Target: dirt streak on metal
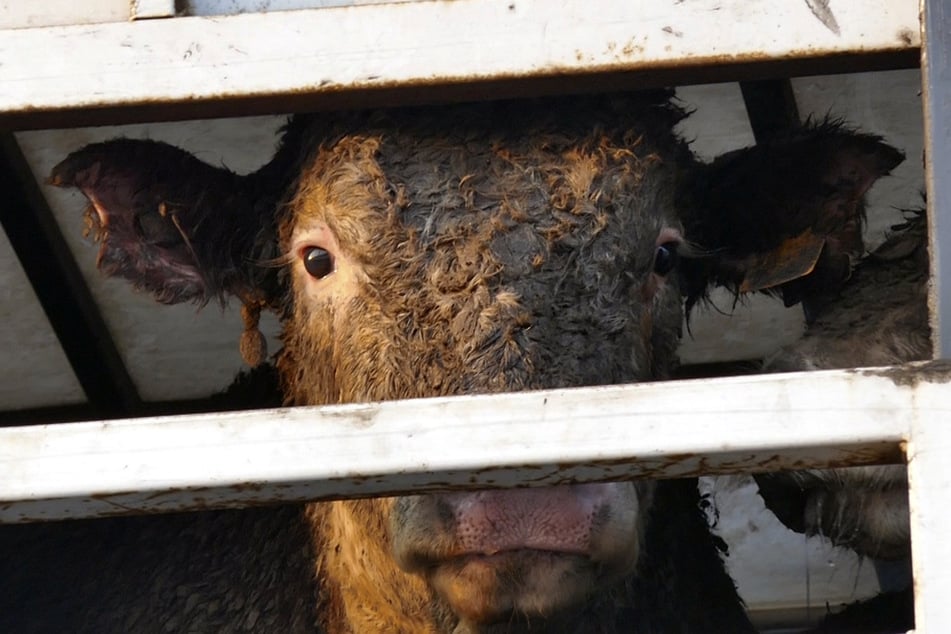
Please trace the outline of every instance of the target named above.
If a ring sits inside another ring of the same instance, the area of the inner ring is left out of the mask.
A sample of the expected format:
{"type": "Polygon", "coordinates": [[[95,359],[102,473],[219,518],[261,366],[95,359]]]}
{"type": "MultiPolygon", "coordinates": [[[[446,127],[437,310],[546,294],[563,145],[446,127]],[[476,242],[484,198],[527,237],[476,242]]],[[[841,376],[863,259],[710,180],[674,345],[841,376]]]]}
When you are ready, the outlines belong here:
{"type": "MultiPolygon", "coordinates": [[[[816,465],[816,455],[824,457],[824,466],[834,467],[903,462],[902,448],[893,442],[860,447],[838,447],[818,449],[800,448],[793,453],[769,453],[745,452],[711,457],[693,453],[681,453],[659,459],[613,458],[550,464],[533,464],[422,473],[409,472],[347,476],[321,482],[288,482],[276,483],[251,481],[218,486],[178,487],[144,493],[133,491],[93,494],[82,500],[31,500],[25,505],[6,503],[0,507],[7,522],[21,523],[80,517],[103,517],[265,506],[313,501],[415,494],[448,490],[548,486],[586,482],[685,477],[742,472],[808,468],[816,465]],[[63,502],[77,502],[77,507],[50,516],[47,509],[63,502]],[[16,517],[10,517],[10,510],[16,510],[16,517]]],[[[951,372],[951,362],[929,368],[946,380],[951,372]]]]}
{"type": "Polygon", "coordinates": [[[898,387],[915,387],[922,383],[943,384],[951,382],[951,360],[935,360],[926,362],[916,362],[883,369],[865,369],[855,371],[862,376],[876,376],[889,379],[898,387]]]}

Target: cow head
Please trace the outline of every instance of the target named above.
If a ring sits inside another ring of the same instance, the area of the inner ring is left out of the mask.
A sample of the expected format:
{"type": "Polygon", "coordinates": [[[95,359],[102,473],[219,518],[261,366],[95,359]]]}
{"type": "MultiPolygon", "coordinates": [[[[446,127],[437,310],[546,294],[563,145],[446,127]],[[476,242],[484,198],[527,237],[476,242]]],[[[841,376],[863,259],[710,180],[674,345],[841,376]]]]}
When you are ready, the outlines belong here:
{"type": "MultiPolygon", "coordinates": [[[[699,299],[710,282],[740,287],[754,254],[774,251],[815,221],[829,184],[813,173],[815,134],[791,141],[797,159],[784,164],[790,179],[802,179],[802,216],[781,227],[768,226],[749,248],[734,239],[741,232],[719,222],[746,222],[746,190],[722,184],[732,178],[761,193],[776,186],[776,179],[756,179],[770,158],[699,166],[671,129],[684,114],[662,93],[471,105],[294,118],[274,159],[258,172],[241,178],[160,143],[119,141],[87,147],[66,159],[52,172],[54,184],[79,187],[91,201],[90,222],[101,239],[100,265],[107,273],[124,276],[163,301],[200,301],[234,294],[248,305],[272,307],[282,315],[284,348],[276,357],[288,403],[308,405],[630,382],[664,378],[674,362],[682,320],[682,290],[699,299]],[[724,214],[722,202],[731,196],[732,208],[745,213],[724,214]]],[[[321,556],[318,566],[327,598],[323,616],[330,628],[377,631],[401,622],[408,631],[481,629],[495,624],[552,631],[553,621],[593,600],[637,606],[643,599],[622,597],[646,550],[645,531],[655,502],[654,484],[640,481],[515,490],[436,494],[314,504],[310,511],[321,556]]],[[[886,147],[875,139],[857,150],[860,164],[879,176],[886,147]]],[[[847,194],[860,201],[863,187],[852,187],[847,194]]],[[[775,149],[776,161],[791,150],[775,149]]]]}
{"type": "MultiPolygon", "coordinates": [[[[929,274],[926,216],[922,210],[908,212],[907,221],[895,226],[883,244],[859,261],[849,282],[835,294],[826,289],[825,295],[833,296],[808,327],[802,339],[776,352],[765,362],[764,371],[783,372],[892,365],[929,359],[933,353],[927,303],[929,274]]],[[[910,535],[907,476],[903,465],[874,466],[762,474],[757,476],[760,492],[767,505],[786,526],[801,533],[824,536],[837,545],[853,549],[860,555],[877,559],[901,559],[909,557],[910,535]]]]}

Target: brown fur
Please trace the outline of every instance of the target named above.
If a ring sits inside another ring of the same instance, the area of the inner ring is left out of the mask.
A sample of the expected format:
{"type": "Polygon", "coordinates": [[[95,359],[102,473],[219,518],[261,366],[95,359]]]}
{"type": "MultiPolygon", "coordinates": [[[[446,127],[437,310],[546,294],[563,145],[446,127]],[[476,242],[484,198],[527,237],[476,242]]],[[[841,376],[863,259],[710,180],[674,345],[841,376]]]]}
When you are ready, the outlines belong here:
{"type": "MultiPolygon", "coordinates": [[[[861,261],[847,284],[825,307],[800,341],[783,349],[767,362],[766,369],[774,372],[889,365],[927,359],[932,354],[927,308],[928,263],[925,216],[918,214],[895,230],[885,243],[861,261]]],[[[904,466],[888,465],[862,468],[819,470],[758,476],[761,489],[768,504],[787,525],[802,532],[825,535],[835,544],[854,549],[861,554],[875,558],[894,559],[909,556],[910,540],[906,475],[904,466]]]]}
{"type": "Polygon", "coordinates": [[[323,600],[320,607],[321,617],[329,632],[384,632],[398,624],[401,632],[438,632],[432,618],[432,599],[421,577],[403,572],[394,565],[389,549],[388,529],[385,520],[392,505],[393,499],[371,499],[308,505],[307,518],[312,527],[319,527],[321,538],[315,570],[322,581],[323,600]],[[344,575],[340,571],[351,571],[344,575]]]}
{"type": "MultiPolygon", "coordinates": [[[[314,132],[316,152],[306,161],[280,231],[291,269],[293,305],[279,362],[290,403],[315,404],[571,386],[650,379],[665,369],[679,335],[679,294],[654,280],[650,269],[656,240],[664,226],[676,226],[670,196],[672,174],[650,144],[641,142],[644,124],[609,107],[587,113],[579,134],[566,135],[563,116],[535,116],[522,127],[494,121],[492,135],[481,135],[485,108],[457,108],[444,113],[378,115],[370,121],[314,132]],[[326,226],[334,236],[348,281],[319,296],[294,251],[297,239],[310,228],[326,226]]],[[[328,631],[378,631],[399,621],[401,631],[426,631],[455,626],[421,579],[398,570],[387,547],[417,513],[425,513],[435,495],[393,511],[393,500],[317,503],[309,508],[321,555],[319,572],[327,603],[323,612],[328,631]]]]}
{"type": "MultiPolygon", "coordinates": [[[[713,281],[736,288],[742,278],[735,267],[754,251],[769,251],[808,227],[831,200],[858,201],[866,184],[889,169],[898,154],[879,140],[832,126],[805,130],[787,143],[743,151],[706,169],[698,165],[672,130],[684,114],[667,91],[301,117],[291,120],[275,158],[257,172],[243,177],[201,163],[180,149],[154,142],[116,141],[88,146],[53,168],[53,183],[81,188],[98,205],[89,217],[98,230],[111,274],[125,276],[163,301],[207,300],[234,295],[253,307],[266,305],[282,313],[284,350],[276,360],[288,404],[319,404],[629,382],[665,378],[674,364],[682,317],[680,279],[695,302],[713,281]],[[772,205],[750,205],[749,200],[790,202],[789,221],[751,237],[746,218],[772,205]],[[835,172],[856,143],[863,176],[828,187],[820,164],[835,172]],[[306,254],[331,255],[335,269],[305,270],[306,254]],[[686,247],[681,220],[705,253],[686,247]]],[[[271,545],[295,563],[309,566],[320,587],[318,615],[329,633],[383,631],[477,633],[750,632],[750,626],[701,512],[695,480],[682,480],[412,496],[308,505],[302,517],[314,553],[284,541],[271,545]]],[[[262,600],[243,578],[221,595],[215,630],[240,631],[262,600]]],[[[126,610],[134,611],[164,583],[161,560],[136,585],[106,588],[126,610]]],[[[247,558],[267,576],[280,559],[225,541],[210,547],[217,554],[247,558]]],[[[165,547],[176,552],[193,543],[173,525],[165,547]]],[[[168,610],[189,612],[191,605],[172,602],[168,610]]],[[[134,535],[116,551],[134,550],[134,535]]]]}

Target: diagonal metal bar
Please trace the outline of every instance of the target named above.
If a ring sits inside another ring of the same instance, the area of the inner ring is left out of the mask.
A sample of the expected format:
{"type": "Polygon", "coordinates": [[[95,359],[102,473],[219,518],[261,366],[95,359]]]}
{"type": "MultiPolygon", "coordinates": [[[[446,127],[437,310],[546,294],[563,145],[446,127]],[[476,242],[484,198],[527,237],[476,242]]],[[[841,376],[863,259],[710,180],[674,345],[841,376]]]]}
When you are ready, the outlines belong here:
{"type": "Polygon", "coordinates": [[[104,417],[133,415],[141,406],[141,400],[104,321],[51,212],[37,185],[12,133],[0,134],[0,191],[4,191],[4,203],[0,208],[0,223],[7,235],[82,387],[94,409],[104,417]]]}
{"type": "Polygon", "coordinates": [[[799,125],[800,121],[799,113],[791,83],[789,79],[741,81],[740,85],[754,137],[757,143],[761,143],[782,132],[786,131],[799,125]]]}

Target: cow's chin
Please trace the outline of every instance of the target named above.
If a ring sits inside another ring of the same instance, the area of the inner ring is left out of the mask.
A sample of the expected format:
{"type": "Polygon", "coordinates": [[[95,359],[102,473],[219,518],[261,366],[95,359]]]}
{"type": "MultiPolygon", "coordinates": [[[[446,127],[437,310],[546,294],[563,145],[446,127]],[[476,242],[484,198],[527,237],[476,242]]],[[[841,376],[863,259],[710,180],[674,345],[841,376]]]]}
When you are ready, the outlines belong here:
{"type": "Polygon", "coordinates": [[[555,616],[583,603],[598,584],[597,567],[585,556],[526,549],[522,549],[490,555],[474,555],[459,557],[433,567],[428,575],[431,586],[461,620],[470,624],[485,625],[502,622],[531,624],[555,616]]]}
{"type": "Polygon", "coordinates": [[[538,628],[538,623],[572,613],[590,597],[634,571],[640,551],[644,525],[652,497],[652,485],[643,481],[570,485],[541,488],[442,493],[397,498],[391,516],[391,534],[394,559],[403,571],[423,575],[432,589],[464,623],[473,624],[508,623],[506,631],[538,628]],[[513,626],[532,622],[532,628],[513,626]]]}

